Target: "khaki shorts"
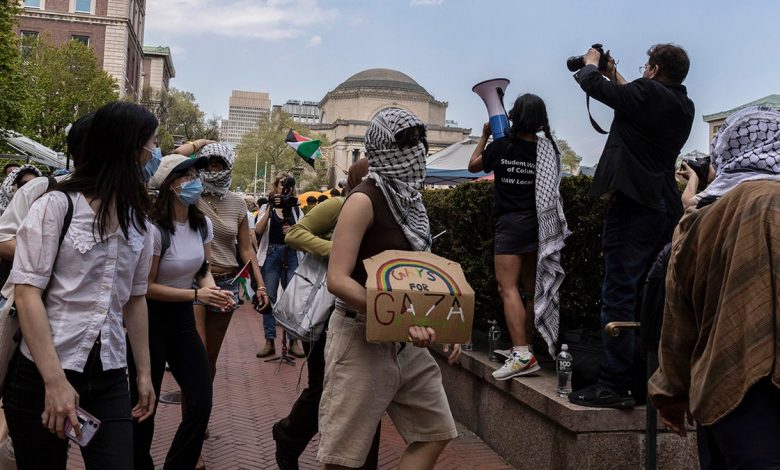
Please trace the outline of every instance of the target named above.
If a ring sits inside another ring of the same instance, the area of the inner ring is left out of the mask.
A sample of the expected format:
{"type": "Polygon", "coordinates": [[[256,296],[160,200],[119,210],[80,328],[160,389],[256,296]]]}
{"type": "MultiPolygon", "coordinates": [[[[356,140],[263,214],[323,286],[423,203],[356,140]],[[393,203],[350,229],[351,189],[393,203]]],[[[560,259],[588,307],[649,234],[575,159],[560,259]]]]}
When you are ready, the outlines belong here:
{"type": "Polygon", "coordinates": [[[415,347],[411,344],[385,343],[368,343],[365,338],[365,317],[347,318],[342,310],[337,309],[331,317],[328,328],[325,355],[325,378],[319,413],[320,440],[318,458],[323,463],[358,468],[365,463],[377,426],[386,410],[400,434],[407,443],[448,440],[457,437],[458,434],[443,387],[439,368],[427,349],[415,347]]]}

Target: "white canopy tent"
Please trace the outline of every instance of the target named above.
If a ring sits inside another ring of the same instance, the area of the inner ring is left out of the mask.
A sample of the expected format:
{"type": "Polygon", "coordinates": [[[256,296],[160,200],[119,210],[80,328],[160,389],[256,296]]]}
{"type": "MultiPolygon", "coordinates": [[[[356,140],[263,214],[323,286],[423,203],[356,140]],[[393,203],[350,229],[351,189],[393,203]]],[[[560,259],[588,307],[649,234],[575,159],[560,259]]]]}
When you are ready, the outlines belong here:
{"type": "Polygon", "coordinates": [[[19,153],[19,157],[31,161],[54,168],[66,168],[66,156],[62,152],[57,152],[17,132],[5,130],[0,130],[0,139],[4,140],[10,148],[19,153]]]}
{"type": "Polygon", "coordinates": [[[473,139],[466,139],[451,145],[428,157],[426,161],[427,177],[426,175],[425,184],[430,185],[452,185],[467,181],[472,181],[478,178],[486,176],[485,172],[471,173],[468,170],[468,164],[471,156],[478,142],[473,139]]]}

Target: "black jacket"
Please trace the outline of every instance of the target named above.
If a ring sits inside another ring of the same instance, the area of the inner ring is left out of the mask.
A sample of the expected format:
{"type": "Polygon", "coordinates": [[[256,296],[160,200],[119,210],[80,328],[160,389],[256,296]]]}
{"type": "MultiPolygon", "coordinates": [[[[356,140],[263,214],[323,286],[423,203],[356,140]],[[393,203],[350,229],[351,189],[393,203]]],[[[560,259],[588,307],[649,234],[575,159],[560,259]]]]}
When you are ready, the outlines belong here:
{"type": "Polygon", "coordinates": [[[659,207],[662,199],[673,213],[678,214],[682,211],[679,192],[675,180],[675,162],[690,133],[694,117],[694,104],[687,96],[686,86],[664,83],[652,79],[641,78],[624,85],[617,84],[604,78],[593,65],[586,65],[574,77],[584,91],[592,97],[613,109],[615,113],[609,136],[599,162],[589,195],[593,197],[600,197],[607,193],[618,192],[643,205],[653,208],[659,207]]]}

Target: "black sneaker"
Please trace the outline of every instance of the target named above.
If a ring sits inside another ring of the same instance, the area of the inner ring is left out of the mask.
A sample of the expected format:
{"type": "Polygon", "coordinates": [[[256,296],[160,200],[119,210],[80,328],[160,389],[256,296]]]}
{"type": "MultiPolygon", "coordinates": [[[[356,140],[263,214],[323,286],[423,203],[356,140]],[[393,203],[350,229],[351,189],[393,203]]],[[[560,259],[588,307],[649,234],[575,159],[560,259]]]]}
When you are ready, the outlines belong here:
{"type": "Polygon", "coordinates": [[[272,426],[272,434],[273,438],[276,442],[275,459],[280,470],[299,470],[298,460],[298,456],[284,448],[284,443],[282,439],[279,439],[279,421],[272,426]]]}
{"type": "Polygon", "coordinates": [[[568,396],[570,402],[578,405],[590,407],[608,408],[625,409],[633,407],[636,403],[629,390],[623,391],[619,391],[610,387],[600,384],[595,384],[587,388],[577,391],[572,392],[568,396]]]}

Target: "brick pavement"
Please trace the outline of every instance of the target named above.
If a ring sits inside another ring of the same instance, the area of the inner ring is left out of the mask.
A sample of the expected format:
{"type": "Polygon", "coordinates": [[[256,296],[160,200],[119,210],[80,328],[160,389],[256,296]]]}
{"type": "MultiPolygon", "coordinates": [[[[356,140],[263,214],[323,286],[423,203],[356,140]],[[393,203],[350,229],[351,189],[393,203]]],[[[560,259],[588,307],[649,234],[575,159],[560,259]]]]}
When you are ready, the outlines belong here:
{"type": "MultiPolygon", "coordinates": [[[[295,367],[264,362],[254,356],[263,339],[260,318],[248,307],[243,307],[234,314],[219,360],[215,382],[214,403],[210,425],[210,436],[204,444],[203,456],[208,470],[277,469],[274,458],[275,444],[271,435],[271,425],[286,415],[298,394],[297,389],[298,380],[303,388],[306,383],[306,372],[302,360],[298,360],[295,367]]],[[[461,434],[444,451],[436,468],[450,470],[471,469],[492,470],[512,468],[471,432],[461,428],[461,434]]],[[[156,432],[152,452],[156,463],[160,468],[180,419],[179,406],[160,404],[156,422],[156,432]]],[[[383,420],[379,462],[381,469],[396,469],[405,445],[386,414],[383,420]]],[[[300,469],[321,469],[316,460],[318,437],[314,438],[300,459],[300,469]]],[[[72,449],[68,469],[83,469],[83,462],[77,449],[72,449]]],[[[167,372],[163,385],[163,393],[176,390],[177,386],[167,372]]]]}

